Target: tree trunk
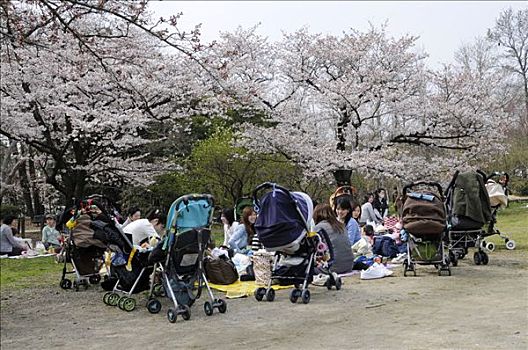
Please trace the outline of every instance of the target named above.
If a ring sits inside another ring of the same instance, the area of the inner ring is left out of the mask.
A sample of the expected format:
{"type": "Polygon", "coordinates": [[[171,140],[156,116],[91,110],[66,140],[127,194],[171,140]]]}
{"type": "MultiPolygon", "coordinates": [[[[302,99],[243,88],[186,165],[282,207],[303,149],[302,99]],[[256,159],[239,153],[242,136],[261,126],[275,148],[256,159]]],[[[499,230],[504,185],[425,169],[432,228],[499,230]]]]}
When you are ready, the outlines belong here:
{"type": "Polygon", "coordinates": [[[30,185],[28,180],[26,168],[26,164],[24,163],[19,169],[19,177],[20,185],[22,190],[23,198],[25,204],[26,210],[27,215],[33,218],[35,214],[33,206],[33,203],[30,189],[30,185]]]}
{"type": "Polygon", "coordinates": [[[36,179],[37,179],[34,161],[30,159],[29,158],[28,163],[29,178],[31,182],[31,187],[33,195],[33,197],[34,211],[36,215],[43,215],[45,210],[44,206],[41,199],[39,190],[37,186],[35,184],[36,179]]]}

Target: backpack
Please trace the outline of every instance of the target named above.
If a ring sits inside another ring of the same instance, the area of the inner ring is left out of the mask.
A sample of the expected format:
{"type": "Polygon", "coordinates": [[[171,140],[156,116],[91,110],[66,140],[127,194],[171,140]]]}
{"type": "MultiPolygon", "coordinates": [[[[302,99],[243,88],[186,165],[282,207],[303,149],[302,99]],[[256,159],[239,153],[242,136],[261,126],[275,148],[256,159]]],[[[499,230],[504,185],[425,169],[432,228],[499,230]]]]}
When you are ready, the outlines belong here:
{"type": "Polygon", "coordinates": [[[392,258],[396,257],[399,252],[398,247],[395,242],[391,237],[385,236],[375,237],[374,243],[372,248],[373,254],[382,256],[392,258]]]}

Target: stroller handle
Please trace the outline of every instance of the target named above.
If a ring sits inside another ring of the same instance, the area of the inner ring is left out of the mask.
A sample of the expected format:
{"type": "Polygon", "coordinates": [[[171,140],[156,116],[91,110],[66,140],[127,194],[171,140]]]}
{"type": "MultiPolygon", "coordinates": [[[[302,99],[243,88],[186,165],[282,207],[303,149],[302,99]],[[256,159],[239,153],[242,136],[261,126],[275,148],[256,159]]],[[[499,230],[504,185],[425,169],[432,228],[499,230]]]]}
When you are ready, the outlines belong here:
{"type": "Polygon", "coordinates": [[[407,185],[403,188],[403,194],[406,195],[409,190],[415,187],[420,185],[424,185],[434,187],[438,190],[438,192],[443,202],[443,198],[444,196],[442,186],[437,182],[419,181],[417,182],[413,182],[407,185]]]}
{"type": "Polygon", "coordinates": [[[207,201],[211,206],[214,206],[214,198],[212,195],[208,194],[190,194],[180,197],[177,201],[183,202],[186,206],[189,202],[189,200],[198,200],[202,199],[207,201]]]}
{"type": "Polygon", "coordinates": [[[257,196],[259,191],[270,188],[277,189],[281,190],[288,194],[291,197],[290,191],[287,189],[275,183],[270,182],[266,182],[256,187],[252,193],[252,196],[255,207],[259,212],[260,208],[260,201],[257,196]]]}

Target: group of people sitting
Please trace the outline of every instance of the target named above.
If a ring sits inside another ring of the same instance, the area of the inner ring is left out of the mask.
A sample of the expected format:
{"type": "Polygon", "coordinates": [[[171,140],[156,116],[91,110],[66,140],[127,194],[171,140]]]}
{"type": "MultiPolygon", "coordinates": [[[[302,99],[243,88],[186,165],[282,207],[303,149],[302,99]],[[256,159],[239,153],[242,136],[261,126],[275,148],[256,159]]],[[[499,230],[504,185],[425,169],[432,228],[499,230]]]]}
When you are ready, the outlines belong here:
{"type": "MultiPolygon", "coordinates": [[[[372,193],[367,194],[363,206],[346,196],[337,197],[334,210],[329,204],[323,203],[316,205],[313,212],[313,231],[324,230],[328,235],[334,250],[334,262],[330,271],[340,274],[348,273],[354,270],[364,270],[373,264],[377,255],[384,255],[386,245],[390,244],[392,250],[389,257],[402,256],[406,250],[406,246],[398,242],[399,230],[392,232],[383,231],[384,235],[374,229],[382,227],[384,219],[388,216],[388,204],[384,188],[372,193]]],[[[221,220],[224,226],[224,237],[222,248],[227,249],[231,258],[237,254],[251,255],[263,248],[259,241],[254,228],[257,216],[252,207],[249,206],[243,209],[240,222],[235,221],[233,208],[224,209],[221,216],[221,220]]]]}

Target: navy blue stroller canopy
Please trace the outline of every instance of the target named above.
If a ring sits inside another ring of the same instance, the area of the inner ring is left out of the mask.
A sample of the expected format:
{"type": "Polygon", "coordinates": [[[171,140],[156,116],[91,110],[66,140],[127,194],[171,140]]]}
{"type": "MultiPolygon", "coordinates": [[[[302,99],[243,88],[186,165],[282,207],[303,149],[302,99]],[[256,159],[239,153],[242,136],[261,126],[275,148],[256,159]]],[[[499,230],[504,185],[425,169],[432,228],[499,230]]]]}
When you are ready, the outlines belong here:
{"type": "Polygon", "coordinates": [[[258,212],[258,216],[255,225],[255,230],[260,241],[267,250],[278,250],[289,249],[295,246],[305,237],[310,228],[310,224],[313,211],[313,202],[307,194],[300,192],[291,192],[281,187],[268,183],[260,186],[254,193],[255,208],[258,212]],[[261,186],[274,188],[269,192],[265,193],[260,200],[256,198],[256,193],[261,186]]]}

